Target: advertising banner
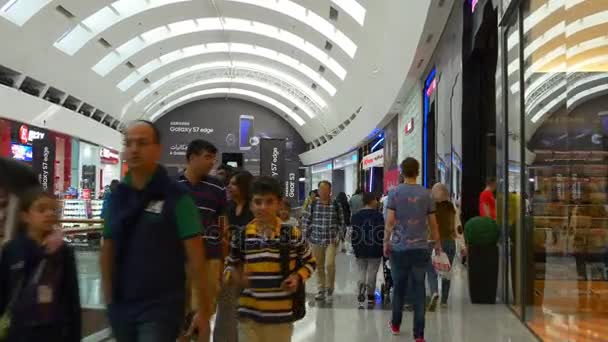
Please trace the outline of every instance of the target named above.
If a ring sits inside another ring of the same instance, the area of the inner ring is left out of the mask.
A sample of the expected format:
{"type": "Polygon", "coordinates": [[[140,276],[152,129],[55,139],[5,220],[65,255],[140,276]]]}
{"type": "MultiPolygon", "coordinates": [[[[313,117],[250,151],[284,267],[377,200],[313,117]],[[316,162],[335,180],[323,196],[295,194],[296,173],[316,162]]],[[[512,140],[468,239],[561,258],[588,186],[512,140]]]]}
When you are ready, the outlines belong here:
{"type": "Polygon", "coordinates": [[[55,138],[49,138],[49,133],[43,133],[46,138],[33,141],[33,158],[32,167],[42,187],[45,192],[53,193],[54,191],[55,154],[55,138]]]}
{"type": "Polygon", "coordinates": [[[298,194],[299,194],[298,188],[299,184],[299,162],[297,161],[285,161],[286,167],[286,174],[284,190],[285,192],[285,197],[290,203],[293,208],[298,206],[299,202],[298,194]]]}
{"type": "Polygon", "coordinates": [[[362,170],[366,170],[373,167],[384,167],[384,149],[382,149],[367,155],[363,157],[362,162],[362,170]]]}
{"type": "Polygon", "coordinates": [[[284,187],[283,181],[285,180],[285,140],[281,139],[261,139],[260,146],[260,176],[269,176],[279,180],[284,187]]]}

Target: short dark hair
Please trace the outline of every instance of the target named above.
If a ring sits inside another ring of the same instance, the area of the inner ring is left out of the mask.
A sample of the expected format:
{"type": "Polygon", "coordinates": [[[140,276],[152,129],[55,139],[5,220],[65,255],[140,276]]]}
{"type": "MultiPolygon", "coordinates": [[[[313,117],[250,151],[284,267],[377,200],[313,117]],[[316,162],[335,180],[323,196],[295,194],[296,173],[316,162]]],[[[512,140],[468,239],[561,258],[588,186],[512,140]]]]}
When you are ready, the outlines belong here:
{"type": "Polygon", "coordinates": [[[329,186],[331,190],[332,186],[331,182],[330,182],[326,180],[323,180],[318,183],[318,188],[320,188],[322,184],[325,184],[329,186]]]}
{"type": "Polygon", "coordinates": [[[279,199],[283,199],[283,193],[281,185],[279,181],[272,177],[266,176],[261,176],[255,178],[252,183],[251,188],[251,196],[260,195],[269,195],[267,194],[275,195],[279,199]]]}
{"type": "Polygon", "coordinates": [[[488,177],[486,180],[486,185],[495,184],[497,182],[496,177],[488,177]]]}
{"type": "Polygon", "coordinates": [[[377,196],[374,193],[370,192],[364,192],[363,195],[363,203],[364,205],[368,205],[372,203],[373,201],[377,200],[377,196]]]}
{"type": "Polygon", "coordinates": [[[35,186],[29,188],[25,190],[20,198],[19,204],[19,208],[21,212],[25,212],[29,211],[33,204],[40,199],[43,198],[55,199],[55,196],[49,193],[44,191],[40,186],[35,186]]]}
{"type": "Polygon", "coordinates": [[[152,122],[148,120],[139,119],[132,122],[131,126],[133,125],[140,124],[144,124],[148,126],[152,129],[153,133],[153,139],[155,144],[160,144],[161,142],[161,135],[160,131],[156,125],[152,122]]]}
{"type": "Polygon", "coordinates": [[[186,158],[188,162],[193,154],[198,155],[202,154],[203,152],[207,152],[213,154],[217,154],[218,150],[213,144],[205,140],[201,139],[197,139],[190,142],[187,148],[186,158]]]}
{"type": "Polygon", "coordinates": [[[402,161],[401,166],[402,173],[405,177],[410,178],[416,177],[419,175],[420,165],[418,161],[414,158],[408,157],[402,161]]]}
{"type": "Polygon", "coordinates": [[[357,188],[356,192],[355,190],[355,195],[358,195],[363,193],[364,192],[361,188],[357,188]]]}

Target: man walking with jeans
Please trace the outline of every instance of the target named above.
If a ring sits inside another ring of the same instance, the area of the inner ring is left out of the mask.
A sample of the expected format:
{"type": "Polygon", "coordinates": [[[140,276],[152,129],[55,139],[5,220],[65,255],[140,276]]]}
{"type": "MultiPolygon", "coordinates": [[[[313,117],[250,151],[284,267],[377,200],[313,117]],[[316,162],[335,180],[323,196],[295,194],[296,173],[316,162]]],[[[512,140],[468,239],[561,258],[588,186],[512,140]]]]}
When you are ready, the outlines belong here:
{"type": "Polygon", "coordinates": [[[425,314],[425,275],[430,259],[429,245],[427,240],[428,232],[427,223],[431,230],[431,238],[436,241],[435,250],[441,250],[437,224],[435,216],[435,205],[427,189],[417,184],[417,178],[419,174],[419,162],[412,158],[407,158],[402,162],[401,167],[405,179],[403,183],[389,193],[388,204],[387,221],[385,227],[384,250],[385,256],[390,256],[391,267],[394,284],[394,290],[392,306],[392,318],[389,324],[391,330],[394,335],[399,335],[402,322],[404,299],[409,277],[412,277],[413,283],[414,326],[413,331],[416,342],[424,342],[425,314]]]}
{"type": "Polygon", "coordinates": [[[309,205],[303,219],[303,226],[307,240],[312,246],[313,255],[317,262],[317,270],[319,291],[315,299],[321,301],[332,302],[335,283],[335,263],[337,247],[339,243],[342,230],[345,227],[343,210],[339,204],[331,199],[331,183],[327,181],[321,181],[318,185],[319,198],[309,205]]]}

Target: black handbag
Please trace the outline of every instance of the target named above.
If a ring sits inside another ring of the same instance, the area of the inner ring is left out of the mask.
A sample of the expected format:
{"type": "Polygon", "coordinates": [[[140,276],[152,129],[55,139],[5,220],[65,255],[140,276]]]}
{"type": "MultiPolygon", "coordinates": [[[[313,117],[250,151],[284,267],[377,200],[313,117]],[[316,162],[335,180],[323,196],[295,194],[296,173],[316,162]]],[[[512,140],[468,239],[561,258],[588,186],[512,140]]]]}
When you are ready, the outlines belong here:
{"type": "MultiPolygon", "coordinates": [[[[289,267],[290,259],[290,250],[293,226],[289,225],[283,224],[280,231],[280,248],[281,270],[284,279],[286,279],[292,274],[289,267]]],[[[304,318],[306,314],[306,297],[305,284],[302,280],[293,296],[293,316],[296,321],[304,318]]],[[[296,271],[303,266],[301,258],[297,258],[295,268],[296,271]]]]}

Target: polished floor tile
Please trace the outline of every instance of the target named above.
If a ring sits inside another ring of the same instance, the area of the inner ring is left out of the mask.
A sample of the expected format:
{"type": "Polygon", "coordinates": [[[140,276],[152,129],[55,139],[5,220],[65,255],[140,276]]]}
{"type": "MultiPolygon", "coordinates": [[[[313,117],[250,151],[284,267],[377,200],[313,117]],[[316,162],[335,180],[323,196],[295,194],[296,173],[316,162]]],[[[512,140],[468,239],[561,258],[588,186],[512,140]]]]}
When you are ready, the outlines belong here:
{"type": "MultiPolygon", "coordinates": [[[[376,305],[373,309],[358,310],[356,301],[357,275],[354,257],[340,253],[337,260],[337,272],[335,298],[333,304],[316,303],[313,298],[316,288],[316,281],[314,277],[306,284],[309,297],[307,316],[303,320],[296,323],[292,342],[331,342],[335,341],[354,342],[397,341],[412,341],[412,314],[406,311],[401,336],[392,336],[387,325],[391,315],[390,307],[383,305],[378,297],[376,305]]],[[[531,342],[537,340],[516,318],[504,305],[472,305],[469,300],[466,285],[466,272],[457,267],[454,272],[449,308],[426,313],[426,337],[428,342],[531,342]]],[[[83,305],[92,308],[101,308],[97,252],[82,252],[78,255],[83,305]]],[[[378,275],[378,289],[383,279],[381,269],[378,275]]]]}

